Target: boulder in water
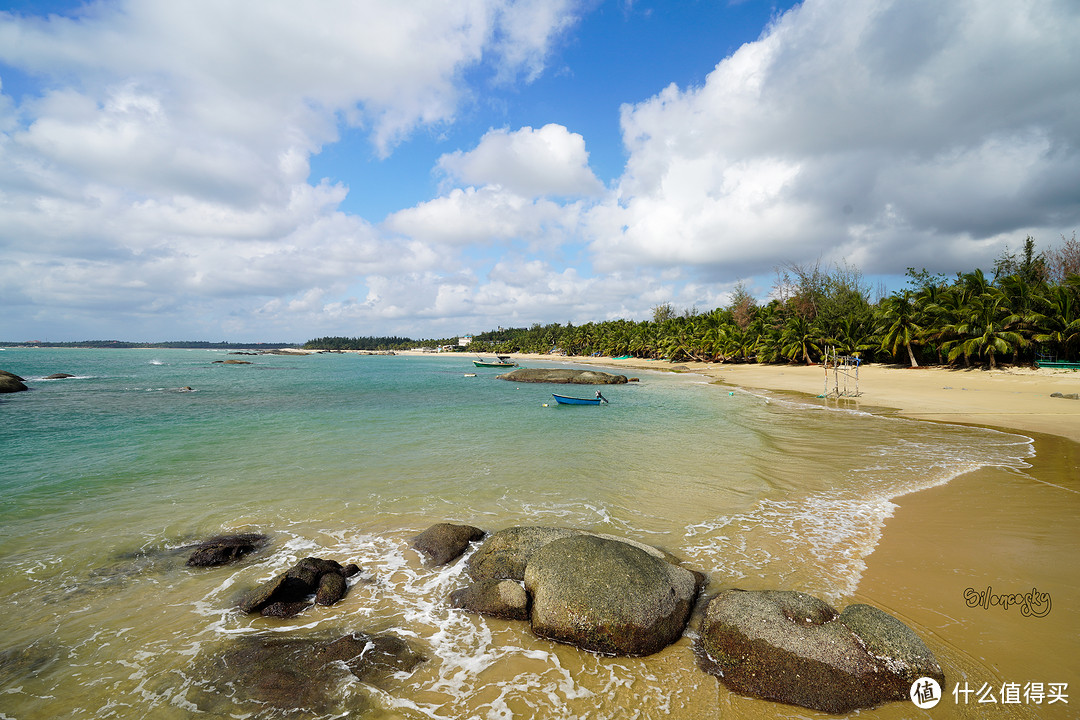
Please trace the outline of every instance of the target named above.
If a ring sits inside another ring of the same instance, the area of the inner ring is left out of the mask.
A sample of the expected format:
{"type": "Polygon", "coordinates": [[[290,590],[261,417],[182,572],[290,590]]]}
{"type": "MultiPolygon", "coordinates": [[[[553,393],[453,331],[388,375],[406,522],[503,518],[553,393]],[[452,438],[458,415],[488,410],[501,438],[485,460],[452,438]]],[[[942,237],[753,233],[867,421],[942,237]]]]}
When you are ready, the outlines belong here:
{"type": "Polygon", "coordinates": [[[869,605],[851,605],[842,614],[818,598],[800,592],[727,590],[710,600],[702,622],[698,650],[705,669],[719,676],[729,690],[754,697],[796,705],[831,713],[845,713],[895,700],[908,700],[912,683],[922,676],[931,677],[944,686],[944,675],[935,658],[915,632],[891,615],[869,605]]]}
{"type": "Polygon", "coordinates": [[[450,597],[451,606],[488,616],[511,620],[529,620],[529,603],[528,594],[521,584],[513,580],[484,579],[476,581],[467,587],[454,591],[450,597]]]}
{"type": "Polygon", "coordinates": [[[442,565],[452,561],[464,553],[470,543],[485,536],[484,531],[473,526],[447,523],[437,523],[413,538],[411,546],[424,556],[426,562],[430,565],[442,565]]]}
{"type": "Polygon", "coordinates": [[[680,639],[698,592],[698,580],[693,573],[646,552],[639,547],[614,539],[592,535],[578,535],[549,542],[533,554],[525,568],[525,585],[532,598],[531,621],[533,631],[540,636],[603,654],[640,656],[654,653],[680,639]]]}
{"type": "Polygon", "coordinates": [[[598,371],[561,368],[520,368],[496,377],[513,382],[599,385],[622,384],[628,382],[625,375],[615,375],[598,371]]]}
{"type": "Polygon", "coordinates": [[[234,535],[225,535],[213,537],[194,546],[194,550],[187,561],[187,565],[193,567],[207,567],[218,566],[237,561],[246,555],[266,547],[270,540],[267,536],[257,533],[245,533],[234,535]]]}

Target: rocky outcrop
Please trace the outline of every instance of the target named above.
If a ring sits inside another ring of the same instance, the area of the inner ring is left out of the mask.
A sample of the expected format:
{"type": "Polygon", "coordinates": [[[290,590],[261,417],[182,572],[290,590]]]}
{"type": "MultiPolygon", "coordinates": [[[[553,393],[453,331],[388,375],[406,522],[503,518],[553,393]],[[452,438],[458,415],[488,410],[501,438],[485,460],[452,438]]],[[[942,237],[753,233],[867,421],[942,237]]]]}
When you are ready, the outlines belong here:
{"type": "Polygon", "coordinates": [[[697,594],[698,584],[694,574],[624,542],[593,535],[578,535],[553,541],[543,546],[529,559],[525,572],[525,585],[532,598],[530,617],[533,630],[537,635],[599,653],[615,655],[647,655],[657,652],[681,637],[697,594]]]}
{"type": "Polygon", "coordinates": [[[67,373],[55,373],[44,377],[43,379],[48,380],[62,379],[66,379],[75,377],[75,375],[67,373]]]}
{"type": "Polygon", "coordinates": [[[333,604],[344,597],[348,586],[342,580],[359,572],[359,568],[353,564],[342,566],[336,561],[310,557],[298,562],[291,568],[245,594],[237,605],[245,613],[258,612],[266,616],[281,617],[292,617],[311,606],[310,598],[314,595],[317,603],[325,605],[333,604]],[[324,584],[322,579],[329,574],[340,575],[342,582],[331,580],[324,584]]]}
{"type": "Polygon", "coordinates": [[[625,375],[615,375],[591,370],[528,368],[520,368],[496,377],[500,379],[514,382],[598,385],[623,384],[628,381],[625,375]]]}
{"type": "Polygon", "coordinates": [[[10,393],[24,391],[28,390],[21,377],[7,371],[0,370],[0,393],[10,393]]]}
{"type": "Polygon", "coordinates": [[[189,557],[186,564],[192,567],[207,567],[218,566],[235,562],[246,555],[266,547],[270,541],[267,536],[257,533],[246,533],[242,534],[217,536],[200,543],[192,548],[193,552],[189,557]]]}
{"type": "Polygon", "coordinates": [[[249,361],[240,360],[232,359],[226,360],[220,360],[212,361],[212,364],[218,364],[241,365],[252,365],[253,363],[249,361]]]}
{"type": "Polygon", "coordinates": [[[421,554],[429,565],[442,565],[453,561],[465,552],[471,542],[480,539],[485,535],[484,531],[473,526],[447,523],[437,523],[413,538],[411,546],[421,554]]]}
{"type": "Polygon", "coordinates": [[[518,581],[510,580],[484,579],[476,581],[467,587],[454,591],[449,598],[452,607],[467,610],[488,616],[511,620],[529,620],[529,601],[527,592],[518,581]]]}
{"type": "MultiPolygon", "coordinates": [[[[332,640],[294,638],[284,639],[270,634],[237,639],[215,655],[198,670],[204,682],[214,692],[207,704],[222,696],[240,702],[250,702],[284,711],[304,710],[318,715],[349,716],[367,709],[367,699],[353,695],[343,701],[340,689],[340,674],[334,668],[345,669],[362,682],[378,686],[397,673],[409,673],[427,659],[404,640],[395,636],[354,633],[332,640]]],[[[199,708],[204,711],[213,710],[209,706],[199,708]]]]}
{"type": "Polygon", "coordinates": [[[800,592],[727,590],[710,600],[702,622],[698,650],[705,669],[719,676],[726,687],[738,693],[833,713],[843,713],[896,700],[906,700],[913,681],[925,675],[944,685],[944,674],[932,653],[912,630],[891,615],[867,605],[851,605],[841,614],[822,600],[800,592]]]}

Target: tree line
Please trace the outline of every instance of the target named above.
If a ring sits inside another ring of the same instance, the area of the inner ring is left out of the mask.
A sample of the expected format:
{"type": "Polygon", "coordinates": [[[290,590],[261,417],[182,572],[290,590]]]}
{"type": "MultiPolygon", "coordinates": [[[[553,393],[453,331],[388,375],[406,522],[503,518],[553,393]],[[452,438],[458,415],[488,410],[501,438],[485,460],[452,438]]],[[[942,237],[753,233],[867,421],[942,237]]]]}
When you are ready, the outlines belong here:
{"type": "MultiPolygon", "coordinates": [[[[618,356],[679,361],[781,363],[819,363],[828,350],[867,361],[994,367],[1003,362],[1022,364],[1041,359],[1080,362],[1080,244],[1074,235],[1055,250],[1038,253],[1030,236],[1019,253],[1002,252],[989,277],[980,268],[951,277],[908,268],[908,288],[871,300],[872,290],[857,267],[790,264],[778,269],[769,302],[760,303],[739,285],[727,306],[704,312],[693,309],[678,311],[669,303],[654,307],[652,319],[539,325],[495,330],[476,335],[466,352],[515,352],[618,356]]],[[[305,345],[330,349],[399,349],[417,344],[405,338],[363,338],[348,348],[324,345],[325,338],[305,345]]],[[[457,344],[455,338],[422,344],[457,344]]]]}
{"type": "Polygon", "coordinates": [[[828,349],[868,361],[994,367],[1001,362],[1026,363],[1041,358],[1080,362],[1080,245],[1074,236],[1055,251],[1037,254],[1033,238],[1027,238],[1019,255],[1003,251],[990,277],[978,269],[951,277],[908,268],[909,287],[871,302],[871,289],[857,269],[844,265],[831,267],[789,265],[779,269],[770,302],[760,304],[740,285],[728,305],[708,312],[676,311],[669,303],[655,307],[651,321],[616,320],[575,326],[554,324],[486,333],[476,336],[469,350],[507,352],[565,352],[572,355],[602,355],[703,362],[819,363],[828,349]]]}

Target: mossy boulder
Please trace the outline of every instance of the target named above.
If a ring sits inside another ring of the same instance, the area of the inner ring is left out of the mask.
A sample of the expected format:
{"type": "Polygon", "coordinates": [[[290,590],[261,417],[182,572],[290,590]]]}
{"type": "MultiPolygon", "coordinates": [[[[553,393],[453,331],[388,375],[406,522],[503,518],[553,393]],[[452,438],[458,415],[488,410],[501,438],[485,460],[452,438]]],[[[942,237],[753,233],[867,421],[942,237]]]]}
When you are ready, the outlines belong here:
{"type": "Polygon", "coordinates": [[[536,635],[602,654],[639,656],[655,653],[681,638],[698,591],[698,579],[693,573],[647,552],[641,548],[615,539],[588,534],[553,540],[537,550],[527,562],[524,581],[532,600],[530,615],[532,628],[536,635]]]}
{"type": "Polygon", "coordinates": [[[895,700],[908,700],[912,682],[926,675],[944,685],[944,673],[931,652],[911,628],[887,613],[868,605],[852,605],[841,613],[820,599],[800,592],[725,590],[708,602],[697,645],[704,669],[716,675],[732,691],[754,697],[796,705],[830,713],[845,713],[895,700]]]}

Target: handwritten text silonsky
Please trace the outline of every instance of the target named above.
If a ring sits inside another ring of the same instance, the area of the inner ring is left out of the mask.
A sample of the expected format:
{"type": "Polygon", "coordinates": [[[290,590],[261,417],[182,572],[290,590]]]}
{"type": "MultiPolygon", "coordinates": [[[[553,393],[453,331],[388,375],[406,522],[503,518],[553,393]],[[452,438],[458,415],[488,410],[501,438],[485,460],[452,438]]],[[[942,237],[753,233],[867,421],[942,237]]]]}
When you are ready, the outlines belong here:
{"type": "Polygon", "coordinates": [[[1021,593],[994,593],[992,586],[987,586],[986,590],[977,590],[970,587],[964,590],[964,598],[968,607],[981,607],[988,610],[992,607],[999,607],[1004,610],[1018,607],[1022,617],[1044,617],[1050,612],[1052,603],[1050,594],[1041,592],[1034,588],[1029,592],[1021,593]]]}

